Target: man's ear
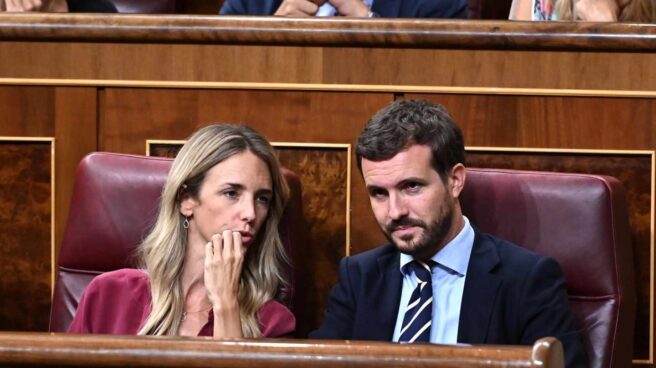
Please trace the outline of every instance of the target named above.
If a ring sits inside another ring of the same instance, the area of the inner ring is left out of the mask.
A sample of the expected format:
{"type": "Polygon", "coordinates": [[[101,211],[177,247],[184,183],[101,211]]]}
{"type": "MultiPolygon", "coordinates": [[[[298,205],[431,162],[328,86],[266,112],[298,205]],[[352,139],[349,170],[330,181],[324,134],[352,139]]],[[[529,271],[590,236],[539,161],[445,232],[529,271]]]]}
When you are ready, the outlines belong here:
{"type": "Polygon", "coordinates": [[[459,164],[454,165],[449,174],[449,182],[450,184],[449,189],[453,198],[459,198],[460,195],[464,187],[466,179],[466,167],[461,163],[457,163],[459,164]]]}

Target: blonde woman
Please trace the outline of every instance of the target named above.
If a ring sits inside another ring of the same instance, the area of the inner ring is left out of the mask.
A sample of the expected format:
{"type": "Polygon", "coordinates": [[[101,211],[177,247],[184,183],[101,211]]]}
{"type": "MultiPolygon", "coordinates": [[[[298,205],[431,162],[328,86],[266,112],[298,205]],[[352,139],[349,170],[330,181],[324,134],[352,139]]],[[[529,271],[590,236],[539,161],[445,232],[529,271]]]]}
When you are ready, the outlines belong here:
{"type": "Polygon", "coordinates": [[[515,20],[570,20],[604,22],[627,22],[650,23],[656,22],[656,1],[652,0],[514,0],[511,8],[510,19],[515,20]]]}
{"type": "Polygon", "coordinates": [[[162,193],[160,208],[155,226],[140,247],[141,269],[124,269],[103,274],[95,278],[85,290],[69,332],[117,334],[209,336],[217,338],[274,337],[289,335],[295,329],[295,319],[290,311],[275,300],[276,294],[285,283],[280,266],[285,260],[284,251],[278,233],[278,224],[288,197],[288,189],[271,146],[263,137],[253,130],[244,126],[212,125],[194,133],[174,160],[162,193]]]}

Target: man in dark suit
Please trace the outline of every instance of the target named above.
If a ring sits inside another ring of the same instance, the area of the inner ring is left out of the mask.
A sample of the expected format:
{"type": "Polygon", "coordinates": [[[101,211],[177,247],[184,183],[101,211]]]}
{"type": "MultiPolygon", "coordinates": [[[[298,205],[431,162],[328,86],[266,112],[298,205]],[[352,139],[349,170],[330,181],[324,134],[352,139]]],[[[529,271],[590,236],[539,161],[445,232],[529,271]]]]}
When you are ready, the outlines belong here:
{"type": "Polygon", "coordinates": [[[268,15],[291,16],[338,15],[363,18],[370,17],[401,18],[467,18],[467,0],[226,0],[220,10],[220,14],[231,15],[268,15]]]}
{"type": "Polygon", "coordinates": [[[564,278],[557,261],[536,254],[476,229],[462,213],[459,200],[466,178],[464,143],[461,132],[443,107],[416,100],[399,100],[379,111],[367,124],[357,142],[356,158],[364,179],[374,214],[381,228],[392,243],[342,260],[339,267],[339,284],[332,289],[322,326],[310,338],[374,340],[413,342],[529,345],[542,337],[555,336],[563,343],[567,367],[582,367],[587,363],[580,336],[569,308],[564,278]]]}

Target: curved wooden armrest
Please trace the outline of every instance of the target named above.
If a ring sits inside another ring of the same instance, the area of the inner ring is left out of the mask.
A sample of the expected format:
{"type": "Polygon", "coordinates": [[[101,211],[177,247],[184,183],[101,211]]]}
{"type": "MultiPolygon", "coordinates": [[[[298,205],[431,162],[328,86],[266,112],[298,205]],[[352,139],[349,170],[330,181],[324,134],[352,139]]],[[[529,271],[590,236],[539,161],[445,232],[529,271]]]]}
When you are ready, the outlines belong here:
{"type": "Polygon", "coordinates": [[[558,340],[551,338],[541,339],[533,346],[488,346],[413,344],[404,345],[383,342],[298,340],[268,340],[214,340],[210,338],[186,338],[30,333],[0,333],[0,366],[24,365],[69,367],[73,366],[98,367],[225,367],[242,368],[265,367],[375,367],[528,367],[559,368],[563,366],[562,348],[558,340]]]}

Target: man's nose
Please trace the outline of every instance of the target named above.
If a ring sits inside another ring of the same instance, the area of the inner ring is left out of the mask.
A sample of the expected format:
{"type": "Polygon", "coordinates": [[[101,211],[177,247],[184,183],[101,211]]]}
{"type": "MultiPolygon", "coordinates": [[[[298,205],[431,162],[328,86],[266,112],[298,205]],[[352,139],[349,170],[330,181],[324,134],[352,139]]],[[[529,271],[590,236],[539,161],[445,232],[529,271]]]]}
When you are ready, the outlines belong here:
{"type": "Polygon", "coordinates": [[[397,220],[408,215],[408,211],[406,202],[402,197],[397,194],[390,194],[389,198],[389,202],[388,217],[392,220],[397,220]]]}

